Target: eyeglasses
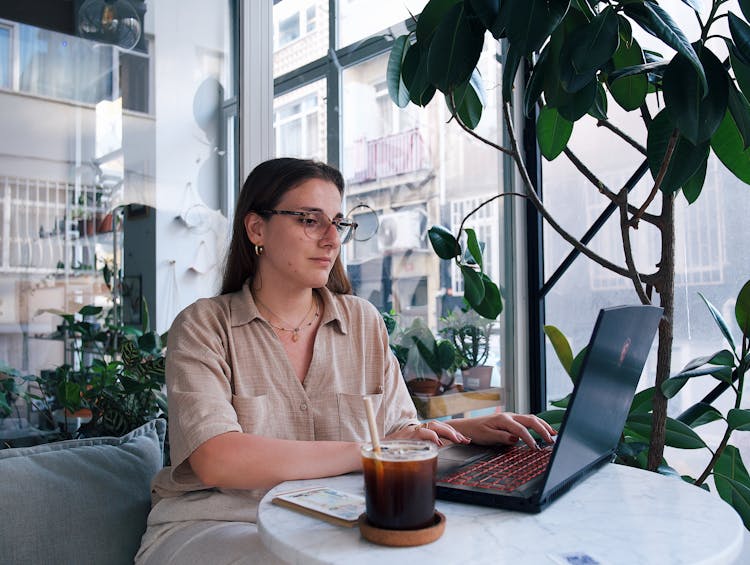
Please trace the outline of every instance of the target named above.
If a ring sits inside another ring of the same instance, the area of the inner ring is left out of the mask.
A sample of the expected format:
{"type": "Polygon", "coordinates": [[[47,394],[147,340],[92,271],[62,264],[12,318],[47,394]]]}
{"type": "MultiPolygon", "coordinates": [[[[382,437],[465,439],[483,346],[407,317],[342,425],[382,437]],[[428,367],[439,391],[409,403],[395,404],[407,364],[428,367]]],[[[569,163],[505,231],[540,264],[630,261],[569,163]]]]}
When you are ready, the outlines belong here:
{"type": "Polygon", "coordinates": [[[332,224],[334,226],[342,244],[348,242],[354,234],[358,224],[349,218],[338,218],[330,219],[327,215],[320,211],[301,211],[279,210],[262,210],[256,212],[260,215],[286,215],[298,217],[298,221],[303,227],[306,235],[312,239],[319,240],[323,238],[332,224]]]}

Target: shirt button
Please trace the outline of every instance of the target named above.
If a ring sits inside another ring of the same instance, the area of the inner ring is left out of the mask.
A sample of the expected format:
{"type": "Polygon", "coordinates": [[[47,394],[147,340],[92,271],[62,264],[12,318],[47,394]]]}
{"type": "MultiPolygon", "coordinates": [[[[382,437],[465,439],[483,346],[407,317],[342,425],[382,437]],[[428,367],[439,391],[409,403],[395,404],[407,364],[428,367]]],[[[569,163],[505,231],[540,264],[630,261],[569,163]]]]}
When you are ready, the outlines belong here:
{"type": "Polygon", "coordinates": [[[304,403],[303,402],[300,406],[300,410],[302,411],[306,411],[307,409],[307,405],[304,403]]]}

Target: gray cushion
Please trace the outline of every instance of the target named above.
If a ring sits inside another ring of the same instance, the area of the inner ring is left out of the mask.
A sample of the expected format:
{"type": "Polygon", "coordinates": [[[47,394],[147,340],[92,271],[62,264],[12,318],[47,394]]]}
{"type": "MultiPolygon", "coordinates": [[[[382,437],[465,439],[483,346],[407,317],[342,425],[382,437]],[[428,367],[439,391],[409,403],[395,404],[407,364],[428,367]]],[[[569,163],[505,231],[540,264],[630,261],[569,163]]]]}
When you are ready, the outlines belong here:
{"type": "Polygon", "coordinates": [[[14,565],[79,564],[105,564],[132,563],[140,544],[150,506],[150,481],[162,466],[166,421],[159,419],[150,422],[120,438],[108,437],[73,440],[22,448],[0,450],[0,561],[14,565]]]}

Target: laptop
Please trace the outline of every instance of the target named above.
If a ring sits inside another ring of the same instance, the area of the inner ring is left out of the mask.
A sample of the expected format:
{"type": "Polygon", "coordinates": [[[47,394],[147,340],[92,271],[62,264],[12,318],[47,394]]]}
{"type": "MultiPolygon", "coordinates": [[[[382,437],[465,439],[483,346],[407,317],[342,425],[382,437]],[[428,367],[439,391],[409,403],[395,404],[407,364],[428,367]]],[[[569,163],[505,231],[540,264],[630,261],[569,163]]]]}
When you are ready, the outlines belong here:
{"type": "Polygon", "coordinates": [[[542,449],[534,451],[524,444],[496,447],[465,445],[453,445],[441,449],[438,460],[437,499],[536,513],[542,510],[573,486],[581,482],[603,464],[612,461],[647,357],[663,312],[659,307],[638,305],[607,308],[600,311],[558,434],[553,445],[541,445],[542,449]],[[501,467],[490,478],[478,476],[497,466],[501,467]]]}

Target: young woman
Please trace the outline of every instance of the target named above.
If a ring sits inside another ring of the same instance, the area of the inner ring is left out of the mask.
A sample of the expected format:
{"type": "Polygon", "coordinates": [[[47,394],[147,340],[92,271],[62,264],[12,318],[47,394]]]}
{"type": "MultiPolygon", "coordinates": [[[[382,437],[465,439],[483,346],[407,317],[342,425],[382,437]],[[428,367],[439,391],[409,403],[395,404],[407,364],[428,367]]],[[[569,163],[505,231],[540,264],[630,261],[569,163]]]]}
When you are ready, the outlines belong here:
{"type": "Polygon", "coordinates": [[[238,202],[220,296],[200,300],[182,311],[171,327],[167,352],[167,376],[171,464],[154,478],[154,504],[136,563],[269,563],[273,559],[263,548],[255,528],[257,502],[270,487],[287,480],[324,477],[361,470],[359,446],[370,439],[362,396],[370,396],[382,438],[414,438],[441,442],[514,443],[521,439],[534,446],[528,427],[550,442],[553,429],[535,416],[506,413],[421,426],[395,359],[389,350],[388,337],[381,315],[370,303],[353,295],[340,258],[341,245],[350,238],[357,225],[341,215],[344,181],[339,171],[323,163],[282,157],[257,165],[244,184],[238,202]]]}

